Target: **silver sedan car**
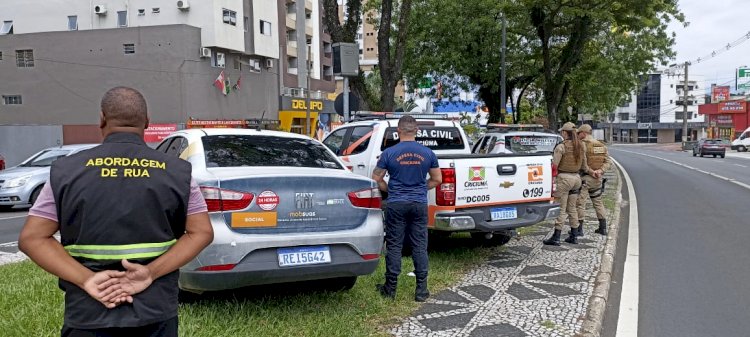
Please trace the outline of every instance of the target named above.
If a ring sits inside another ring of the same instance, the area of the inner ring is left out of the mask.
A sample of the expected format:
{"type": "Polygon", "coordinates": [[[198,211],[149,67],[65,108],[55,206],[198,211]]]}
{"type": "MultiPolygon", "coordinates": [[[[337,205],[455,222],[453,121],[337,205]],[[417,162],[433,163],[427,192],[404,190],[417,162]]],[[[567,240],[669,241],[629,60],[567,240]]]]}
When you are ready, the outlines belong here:
{"type": "Polygon", "coordinates": [[[80,144],[78,145],[66,145],[58,147],[47,148],[35,154],[17,166],[9,168],[0,172],[0,210],[5,209],[9,209],[15,206],[32,205],[36,200],[43,186],[49,178],[50,172],[50,167],[56,159],[74,154],[84,150],[92,148],[99,144],[80,144]]]}
{"type": "Polygon", "coordinates": [[[157,150],[183,158],[192,164],[193,176],[199,185],[207,203],[214,232],[214,241],[191,262],[182,268],[179,281],[181,289],[193,292],[224,290],[254,285],[326,279],[328,284],[341,289],[350,289],[355,283],[358,276],[370,274],[377,268],[383,243],[383,222],[380,193],[374,180],[351,173],[330,150],[317,141],[305,136],[282,132],[239,129],[192,129],[173,133],[158,146],[157,150]]]}

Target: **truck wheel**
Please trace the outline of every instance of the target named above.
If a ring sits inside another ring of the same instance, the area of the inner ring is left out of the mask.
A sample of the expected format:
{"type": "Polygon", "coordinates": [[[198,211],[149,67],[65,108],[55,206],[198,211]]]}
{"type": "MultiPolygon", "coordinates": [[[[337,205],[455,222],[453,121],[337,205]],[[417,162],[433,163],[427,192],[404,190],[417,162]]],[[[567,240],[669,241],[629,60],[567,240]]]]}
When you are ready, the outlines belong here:
{"type": "Polygon", "coordinates": [[[480,232],[471,233],[472,239],[484,246],[498,246],[503,245],[509,242],[512,237],[511,235],[505,234],[495,233],[491,239],[486,239],[486,233],[480,232]]]}
{"type": "Polygon", "coordinates": [[[738,145],[737,151],[740,152],[746,152],[747,150],[748,149],[744,146],[740,145],[739,147],[738,145]]]}

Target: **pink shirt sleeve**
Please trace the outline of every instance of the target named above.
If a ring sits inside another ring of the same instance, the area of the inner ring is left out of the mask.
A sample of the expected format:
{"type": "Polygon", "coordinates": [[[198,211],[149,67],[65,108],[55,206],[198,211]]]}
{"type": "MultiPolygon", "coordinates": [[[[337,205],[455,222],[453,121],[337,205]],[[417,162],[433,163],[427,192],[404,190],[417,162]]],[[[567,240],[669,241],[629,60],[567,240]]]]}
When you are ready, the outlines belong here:
{"type": "MultiPolygon", "coordinates": [[[[58,222],[58,218],[57,214],[56,205],[50,184],[48,181],[42,189],[35,203],[29,211],[29,215],[40,217],[58,222]]],[[[203,212],[207,212],[207,205],[203,196],[195,180],[191,178],[190,187],[190,193],[188,203],[187,215],[191,215],[203,212]]]]}
{"type": "Polygon", "coordinates": [[[191,215],[208,211],[206,202],[195,180],[191,178],[190,189],[190,194],[189,198],[188,205],[187,215],[191,215]]]}
{"type": "Polygon", "coordinates": [[[29,211],[29,215],[35,216],[51,220],[58,223],[58,218],[57,214],[56,205],[50,184],[48,181],[43,187],[36,201],[29,211]]]}

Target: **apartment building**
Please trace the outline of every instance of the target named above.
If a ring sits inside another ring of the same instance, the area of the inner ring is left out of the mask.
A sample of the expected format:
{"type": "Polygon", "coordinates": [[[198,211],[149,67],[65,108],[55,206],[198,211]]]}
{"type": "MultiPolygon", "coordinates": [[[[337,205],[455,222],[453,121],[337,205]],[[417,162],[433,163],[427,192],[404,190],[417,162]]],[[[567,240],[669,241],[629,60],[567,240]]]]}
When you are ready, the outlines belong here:
{"type": "Polygon", "coordinates": [[[682,138],[684,104],[687,103],[688,138],[693,140],[705,135],[708,124],[705,120],[705,116],[698,113],[698,106],[703,103],[704,97],[703,78],[699,76],[692,76],[687,80],[688,100],[684,101],[684,77],[660,71],[642,76],[640,87],[609,116],[613,123],[606,122],[598,124],[608,133],[611,126],[613,140],[620,142],[645,143],[663,143],[680,142],[682,138]]]}
{"type": "Polygon", "coordinates": [[[0,107],[0,152],[27,137],[37,151],[41,144],[36,144],[33,133],[19,127],[52,126],[56,136],[47,141],[56,144],[96,141],[101,137],[97,129],[99,101],[104,92],[113,86],[129,86],[139,89],[147,99],[153,124],[167,124],[181,128],[190,119],[220,119],[224,120],[277,119],[281,100],[279,18],[277,3],[266,0],[105,0],[82,1],[73,0],[2,0],[0,4],[0,94],[3,98],[0,107]]]}

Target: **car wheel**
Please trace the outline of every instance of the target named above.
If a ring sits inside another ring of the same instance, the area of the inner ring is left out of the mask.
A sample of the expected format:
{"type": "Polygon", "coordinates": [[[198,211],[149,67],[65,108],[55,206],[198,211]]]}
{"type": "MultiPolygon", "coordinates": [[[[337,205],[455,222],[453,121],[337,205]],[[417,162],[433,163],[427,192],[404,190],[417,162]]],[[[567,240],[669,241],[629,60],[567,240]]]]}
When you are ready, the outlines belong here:
{"type": "Polygon", "coordinates": [[[725,154],[721,154],[720,156],[721,158],[725,158],[725,154]]]}
{"type": "Polygon", "coordinates": [[[358,276],[354,276],[352,277],[343,277],[326,280],[322,280],[325,282],[325,289],[332,291],[346,291],[352,289],[356,283],[358,276]]]}
{"type": "Polygon", "coordinates": [[[29,204],[34,205],[40,193],[43,186],[38,186],[40,187],[35,188],[31,195],[29,199],[29,204]]]}
{"type": "Polygon", "coordinates": [[[486,233],[480,232],[472,232],[471,235],[472,239],[484,246],[498,246],[503,245],[509,242],[512,236],[507,234],[502,234],[496,233],[489,239],[486,238],[486,233]]]}
{"type": "Polygon", "coordinates": [[[747,150],[748,149],[744,146],[738,146],[737,151],[740,152],[746,152],[747,150]]]}
{"type": "Polygon", "coordinates": [[[716,158],[718,156],[715,154],[714,153],[713,158],[716,158]]]}

